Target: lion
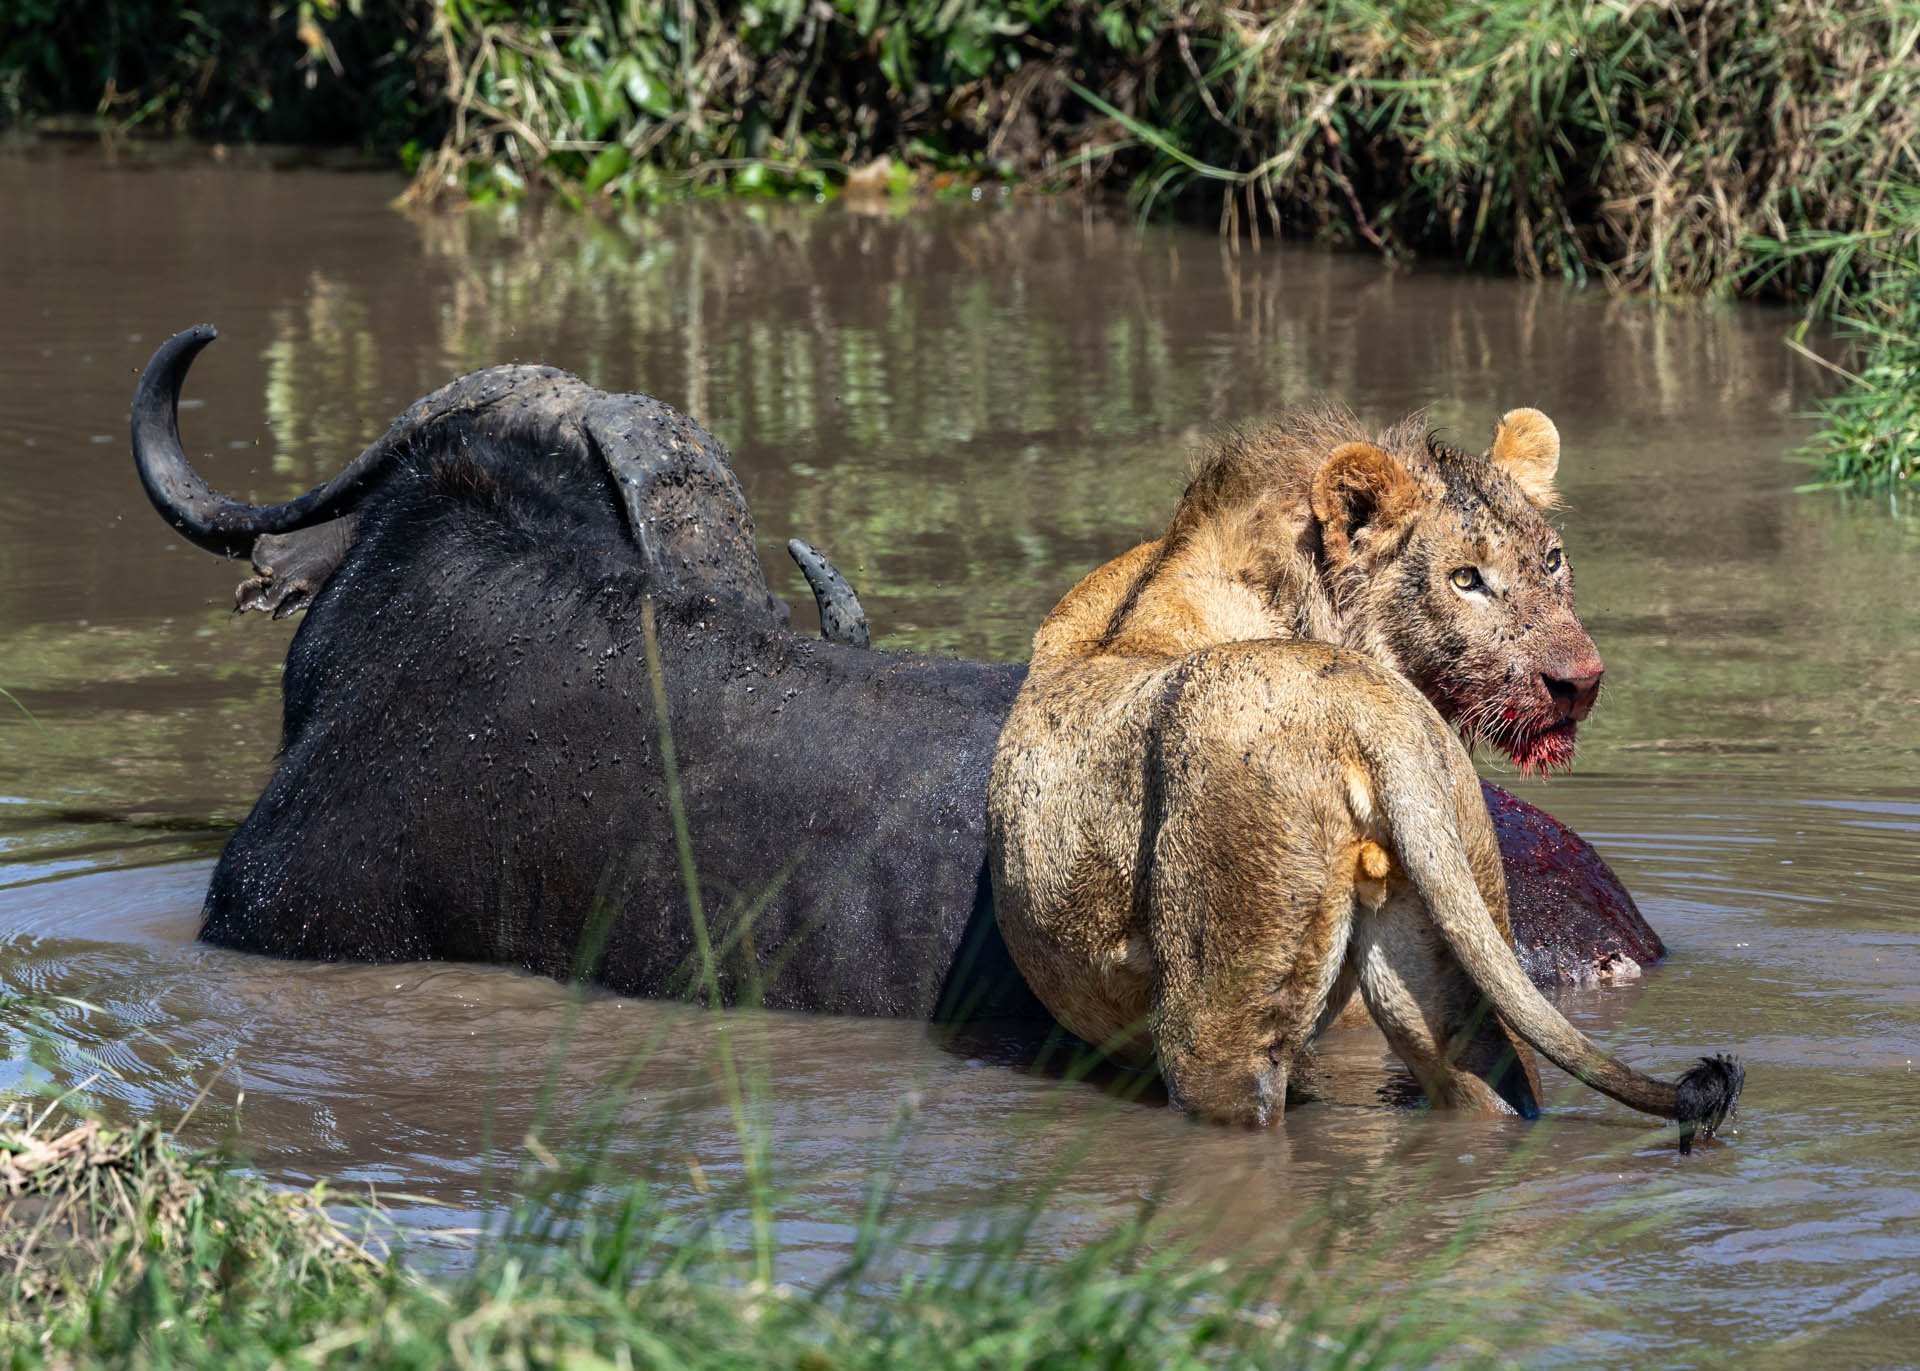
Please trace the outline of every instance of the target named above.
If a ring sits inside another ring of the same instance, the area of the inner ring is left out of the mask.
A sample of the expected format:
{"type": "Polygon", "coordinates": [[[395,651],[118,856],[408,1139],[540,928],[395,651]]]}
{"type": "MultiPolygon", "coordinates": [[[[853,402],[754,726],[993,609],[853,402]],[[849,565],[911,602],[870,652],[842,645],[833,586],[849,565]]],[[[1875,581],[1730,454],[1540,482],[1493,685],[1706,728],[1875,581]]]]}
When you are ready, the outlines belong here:
{"type": "Polygon", "coordinates": [[[1500,856],[1467,745],[1489,742],[1531,772],[1567,765],[1605,668],[1573,609],[1573,568],[1551,524],[1560,436],[1545,414],[1522,408],[1504,415],[1485,454],[1437,443],[1415,418],[1369,438],[1344,411],[1301,412],[1222,442],[1200,464],[1163,533],[1090,573],[1061,600],[1036,633],[1030,671],[998,743],[987,796],[990,863],[997,920],[1016,963],[1041,1000],[1068,1030],[1121,1056],[1157,1059],[1173,1107],[1204,1117],[1264,1127],[1283,1117],[1290,1068],[1356,992],[1433,1105],[1535,1117],[1541,1092],[1529,1045],[1587,1084],[1636,1109],[1680,1121],[1682,1149],[1725,1122],[1745,1077],[1732,1058],[1704,1058],[1675,1084],[1652,1079],[1603,1054],[1533,987],[1514,956],[1500,856]]]}

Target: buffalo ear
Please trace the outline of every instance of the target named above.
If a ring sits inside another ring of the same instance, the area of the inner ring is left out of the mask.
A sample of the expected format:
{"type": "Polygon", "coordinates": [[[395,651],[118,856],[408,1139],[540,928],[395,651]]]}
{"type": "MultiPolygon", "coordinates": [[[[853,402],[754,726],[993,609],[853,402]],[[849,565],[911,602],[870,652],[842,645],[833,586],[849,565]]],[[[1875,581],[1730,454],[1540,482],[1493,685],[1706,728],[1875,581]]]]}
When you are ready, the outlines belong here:
{"type": "Polygon", "coordinates": [[[1414,508],[1419,490],[1403,465],[1383,449],[1371,443],[1357,442],[1342,445],[1325,458],[1315,475],[1311,495],[1312,511],[1321,528],[1322,543],[1330,564],[1340,566],[1351,558],[1356,537],[1364,530],[1379,530],[1397,523],[1414,508]]]}
{"type": "Polygon", "coordinates": [[[1497,426],[1488,460],[1515,482],[1530,503],[1541,509],[1555,508],[1561,501],[1554,484],[1560,457],[1560,439],[1555,425],[1544,413],[1530,408],[1520,408],[1507,412],[1497,426]]]}

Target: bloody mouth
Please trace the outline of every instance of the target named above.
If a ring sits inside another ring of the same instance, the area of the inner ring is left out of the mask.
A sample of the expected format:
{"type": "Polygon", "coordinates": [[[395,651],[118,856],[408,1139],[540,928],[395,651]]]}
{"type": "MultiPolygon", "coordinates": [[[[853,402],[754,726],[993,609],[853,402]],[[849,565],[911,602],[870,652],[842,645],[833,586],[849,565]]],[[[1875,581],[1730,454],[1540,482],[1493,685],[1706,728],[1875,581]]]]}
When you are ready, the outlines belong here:
{"type": "Polygon", "coordinates": [[[1526,775],[1544,774],[1568,766],[1574,757],[1578,722],[1568,717],[1503,748],[1526,775]]]}

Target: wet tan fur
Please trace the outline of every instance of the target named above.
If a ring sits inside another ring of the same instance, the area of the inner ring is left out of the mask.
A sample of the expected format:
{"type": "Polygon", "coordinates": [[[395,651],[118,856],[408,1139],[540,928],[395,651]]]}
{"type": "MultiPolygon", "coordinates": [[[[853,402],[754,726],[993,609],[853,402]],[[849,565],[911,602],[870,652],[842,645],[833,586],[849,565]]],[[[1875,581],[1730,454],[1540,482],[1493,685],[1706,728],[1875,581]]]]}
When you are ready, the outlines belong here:
{"type": "MultiPolygon", "coordinates": [[[[1673,1089],[1601,1057],[1529,984],[1513,956],[1499,850],[1470,759],[1454,728],[1397,668],[1406,629],[1368,617],[1367,544],[1403,535],[1409,522],[1457,517],[1418,431],[1406,425],[1369,444],[1343,415],[1313,415],[1226,445],[1201,467],[1164,535],[1094,570],[1062,599],[1036,635],[1030,674],[1000,739],[989,789],[989,839],[997,916],[1012,955],[1042,1001],[1075,1034],[1124,1054],[1157,1057],[1176,1105],[1203,1116],[1263,1125],[1281,1116],[1290,1065],[1355,989],[1435,1104],[1532,1112],[1539,1090],[1530,1054],[1508,1025],[1568,1069],[1636,1107],[1670,1113],[1673,1089]]],[[[1543,415],[1510,415],[1471,480],[1529,511],[1550,502],[1558,442],[1543,415]]],[[[1464,537],[1485,536],[1470,512],[1459,516],[1464,537]]]]}

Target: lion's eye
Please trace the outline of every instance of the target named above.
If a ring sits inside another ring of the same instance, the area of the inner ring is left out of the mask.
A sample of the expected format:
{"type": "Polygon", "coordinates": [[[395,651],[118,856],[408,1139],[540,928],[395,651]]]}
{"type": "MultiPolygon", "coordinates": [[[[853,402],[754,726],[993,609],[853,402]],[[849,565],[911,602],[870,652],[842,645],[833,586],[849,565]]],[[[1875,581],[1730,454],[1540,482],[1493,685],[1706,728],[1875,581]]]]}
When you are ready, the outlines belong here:
{"type": "Polygon", "coordinates": [[[1450,578],[1452,585],[1463,593],[1484,589],[1484,582],[1477,568],[1470,566],[1464,566],[1453,570],[1450,578]]]}
{"type": "Polygon", "coordinates": [[[1547,553],[1545,559],[1545,568],[1550,574],[1558,571],[1563,563],[1563,554],[1561,549],[1555,547],[1547,553]]]}

